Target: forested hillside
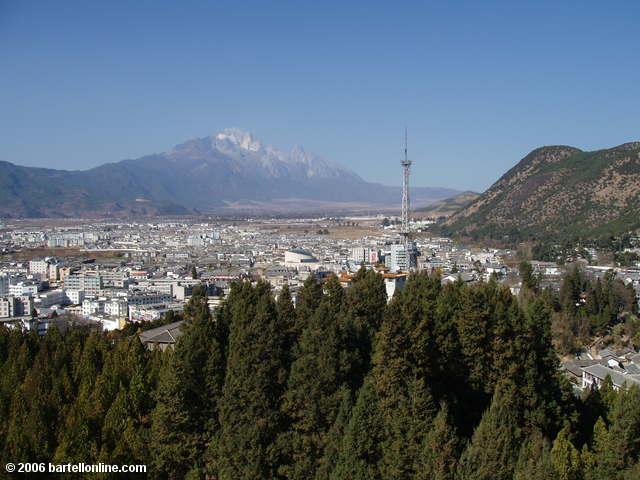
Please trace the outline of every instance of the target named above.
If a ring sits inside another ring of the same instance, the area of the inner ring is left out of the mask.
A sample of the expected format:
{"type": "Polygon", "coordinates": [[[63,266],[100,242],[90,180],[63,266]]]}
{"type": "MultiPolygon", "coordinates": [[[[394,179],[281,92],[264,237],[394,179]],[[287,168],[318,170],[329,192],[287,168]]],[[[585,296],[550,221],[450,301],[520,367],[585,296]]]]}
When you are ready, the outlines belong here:
{"type": "Polygon", "coordinates": [[[630,142],[613,148],[589,152],[566,146],[542,147],[532,151],[475,200],[451,216],[442,226],[442,232],[477,239],[494,239],[514,241],[537,240],[552,238],[557,241],[565,239],[595,239],[623,234],[639,227],[637,212],[640,205],[640,142],[630,142]]]}
{"type": "Polygon", "coordinates": [[[42,341],[34,335],[0,329],[0,454],[3,461],[148,464],[151,479],[353,479],[628,480],[640,478],[640,392],[634,389],[615,392],[607,385],[580,401],[560,374],[551,334],[552,317],[562,312],[563,298],[573,299],[567,286],[559,298],[538,290],[533,276],[524,281],[529,293],[518,300],[495,282],[467,285],[461,282],[442,286],[439,277],[416,273],[388,305],[382,278],[378,274],[360,272],[351,288],[344,291],[335,277],[321,285],[311,277],[299,293],[296,308],[286,287],[276,300],[268,284],[237,283],[213,319],[204,296],[196,291],[184,314],[187,326],[173,351],[146,351],[131,331],[107,335],[75,330],[63,335],[52,329],[42,341]]]}

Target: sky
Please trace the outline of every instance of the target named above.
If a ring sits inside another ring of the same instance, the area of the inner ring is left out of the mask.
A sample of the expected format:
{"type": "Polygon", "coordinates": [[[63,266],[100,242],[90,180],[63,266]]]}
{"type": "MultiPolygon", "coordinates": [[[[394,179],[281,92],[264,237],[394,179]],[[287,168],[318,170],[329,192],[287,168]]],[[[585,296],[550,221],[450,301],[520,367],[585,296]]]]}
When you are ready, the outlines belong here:
{"type": "Polygon", "coordinates": [[[21,165],[77,170],[166,150],[189,139],[210,135],[229,126],[251,131],[259,140],[286,150],[298,145],[354,170],[366,180],[399,186],[405,124],[408,129],[410,158],[413,162],[411,184],[418,186],[442,186],[483,191],[534,148],[544,145],[571,145],[588,151],[640,140],[640,2],[636,1],[397,1],[291,1],[287,0],[199,1],[62,1],[0,0],[0,159],[21,165]]]}

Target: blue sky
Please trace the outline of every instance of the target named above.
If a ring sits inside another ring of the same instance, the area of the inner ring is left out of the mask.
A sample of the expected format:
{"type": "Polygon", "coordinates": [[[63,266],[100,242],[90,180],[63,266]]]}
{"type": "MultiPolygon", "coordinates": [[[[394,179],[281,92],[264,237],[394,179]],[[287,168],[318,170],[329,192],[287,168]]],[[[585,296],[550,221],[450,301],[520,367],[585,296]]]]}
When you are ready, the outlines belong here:
{"type": "Polygon", "coordinates": [[[412,184],[483,190],[532,149],[542,145],[569,144],[589,151],[640,139],[640,34],[640,1],[435,2],[321,1],[61,1],[0,0],[0,160],[31,166],[78,169],[167,150],[177,143],[234,125],[253,132],[260,140],[287,149],[297,144],[353,169],[367,180],[399,185],[404,124],[408,125],[410,158],[414,161],[412,184]]]}

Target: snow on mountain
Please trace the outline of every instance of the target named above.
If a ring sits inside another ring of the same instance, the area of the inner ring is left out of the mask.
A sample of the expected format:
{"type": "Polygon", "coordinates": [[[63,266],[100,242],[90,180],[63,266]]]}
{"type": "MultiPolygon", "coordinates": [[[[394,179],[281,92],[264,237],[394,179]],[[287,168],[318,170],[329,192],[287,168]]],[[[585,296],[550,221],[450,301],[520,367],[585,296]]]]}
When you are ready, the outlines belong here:
{"type": "Polygon", "coordinates": [[[199,159],[209,163],[218,163],[226,159],[233,171],[265,175],[272,178],[310,179],[315,178],[342,178],[357,182],[364,182],[356,173],[327,160],[313,153],[307,152],[300,146],[296,146],[289,152],[285,152],[273,146],[265,144],[256,139],[252,133],[244,131],[238,128],[227,128],[208,137],[194,139],[179,145],[165,155],[175,161],[199,159]]]}
{"type": "MultiPolygon", "coordinates": [[[[55,215],[55,209],[59,207],[61,215],[80,215],[87,212],[111,215],[141,213],[139,198],[150,200],[147,213],[183,212],[192,209],[200,211],[213,211],[233,205],[261,205],[263,209],[282,200],[290,201],[290,209],[308,209],[323,202],[368,205],[399,205],[401,196],[400,188],[368,183],[352,171],[297,146],[287,152],[261,142],[252,134],[236,128],[229,128],[207,137],[193,139],[176,146],[170,151],[102,165],[85,171],[69,171],[29,168],[0,163],[0,180],[18,175],[34,188],[0,188],[7,214],[22,216],[55,215]],[[46,202],[37,195],[41,190],[50,196],[54,192],[58,202],[49,209],[40,208],[46,202]],[[16,195],[13,191],[30,192],[24,195],[16,195]]],[[[452,196],[460,192],[449,189],[413,188],[412,199],[415,205],[452,196]]]]}

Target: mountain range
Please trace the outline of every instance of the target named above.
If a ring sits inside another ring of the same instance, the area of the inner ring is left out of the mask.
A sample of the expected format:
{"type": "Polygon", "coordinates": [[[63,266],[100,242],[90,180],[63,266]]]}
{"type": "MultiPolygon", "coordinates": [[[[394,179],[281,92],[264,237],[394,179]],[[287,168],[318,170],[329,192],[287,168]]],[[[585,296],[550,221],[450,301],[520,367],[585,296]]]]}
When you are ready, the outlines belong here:
{"type": "Polygon", "coordinates": [[[442,233],[446,233],[478,239],[486,238],[518,240],[583,237],[593,238],[618,234],[640,227],[640,142],[632,142],[608,149],[587,152],[570,146],[548,146],[533,150],[481,195],[449,218],[444,224],[442,233]]]}
{"type": "MultiPolygon", "coordinates": [[[[47,217],[165,215],[215,212],[224,213],[332,211],[398,206],[401,199],[401,188],[367,182],[351,170],[297,147],[285,152],[259,141],[250,133],[231,127],[209,137],[192,139],[175,147],[170,151],[102,165],[88,170],[70,171],[18,166],[7,162],[0,162],[0,216],[13,218],[24,217],[47,217]]],[[[411,188],[412,200],[415,205],[423,205],[461,193],[453,188],[411,188]]]]}

